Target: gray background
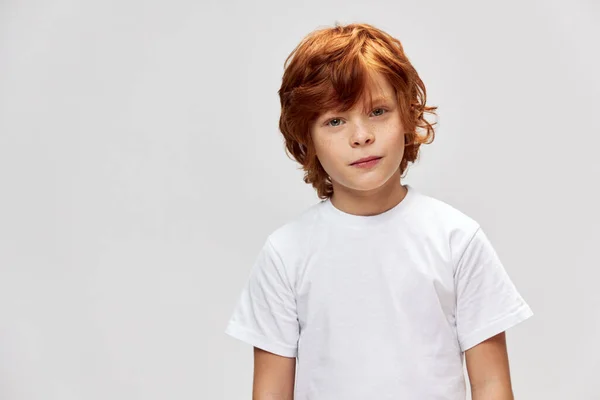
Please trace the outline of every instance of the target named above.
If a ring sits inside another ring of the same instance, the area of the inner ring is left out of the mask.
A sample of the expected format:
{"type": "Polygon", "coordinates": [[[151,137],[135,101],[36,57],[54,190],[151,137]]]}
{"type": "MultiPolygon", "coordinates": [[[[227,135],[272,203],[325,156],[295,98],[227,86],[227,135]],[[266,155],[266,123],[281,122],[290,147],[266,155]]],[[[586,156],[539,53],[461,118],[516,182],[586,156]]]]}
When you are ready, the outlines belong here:
{"type": "Polygon", "coordinates": [[[598,246],[600,242],[599,81],[600,6],[597,1],[307,1],[302,2],[186,1],[0,1],[0,396],[3,400],[136,399],[249,399],[252,375],[252,348],[222,333],[265,236],[318,200],[312,188],[302,182],[302,171],[285,155],[278,128],[278,91],[285,58],[302,37],[314,29],[339,23],[368,22],[399,38],[428,88],[428,103],[439,106],[439,126],[434,144],[423,148],[419,164],[413,165],[405,182],[456,207],[482,223],[514,281],[536,315],[508,333],[514,387],[518,399],[600,399],[600,303],[598,246]]]}

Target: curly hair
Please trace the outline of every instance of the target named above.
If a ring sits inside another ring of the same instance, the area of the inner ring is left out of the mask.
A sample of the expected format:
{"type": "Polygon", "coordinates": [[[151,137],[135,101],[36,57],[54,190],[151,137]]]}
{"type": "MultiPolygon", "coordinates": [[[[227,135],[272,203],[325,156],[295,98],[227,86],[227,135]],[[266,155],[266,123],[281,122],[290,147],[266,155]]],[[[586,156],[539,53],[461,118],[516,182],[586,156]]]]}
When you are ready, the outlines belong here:
{"type": "Polygon", "coordinates": [[[398,100],[401,121],[405,129],[405,144],[404,155],[400,164],[400,172],[403,177],[409,164],[417,161],[420,145],[432,143],[435,135],[434,126],[437,122],[431,123],[425,119],[425,113],[436,115],[436,106],[426,106],[426,90],[423,82],[407,57],[399,40],[369,24],[355,23],[343,26],[336,23],[333,27],[316,30],[307,35],[290,54],[285,61],[281,87],[278,91],[281,105],[279,128],[284,137],[286,153],[300,163],[304,172],[304,182],[312,184],[321,200],[332,196],[333,190],[330,178],[318,160],[310,133],[311,123],[325,111],[330,110],[347,111],[358,102],[366,88],[371,73],[378,72],[384,75],[394,89],[398,100]]]}

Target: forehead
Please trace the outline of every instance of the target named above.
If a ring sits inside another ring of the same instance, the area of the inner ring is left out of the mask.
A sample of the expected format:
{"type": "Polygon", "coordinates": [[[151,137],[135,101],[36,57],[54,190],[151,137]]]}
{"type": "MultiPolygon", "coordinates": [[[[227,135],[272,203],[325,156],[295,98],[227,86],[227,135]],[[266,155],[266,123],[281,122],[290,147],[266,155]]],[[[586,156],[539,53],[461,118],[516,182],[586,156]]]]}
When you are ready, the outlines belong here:
{"type": "Polygon", "coordinates": [[[363,94],[363,98],[366,97],[366,99],[375,99],[379,97],[390,98],[391,100],[394,96],[394,89],[386,77],[382,74],[378,72],[370,73],[366,81],[365,87],[365,91],[363,94]]]}
{"type": "MultiPolygon", "coordinates": [[[[382,73],[371,72],[366,78],[362,92],[359,98],[355,98],[354,103],[351,108],[361,109],[367,113],[372,107],[378,103],[395,104],[397,99],[395,90],[386,77],[382,73]]],[[[346,111],[349,106],[347,103],[345,107],[338,103],[339,104],[326,110],[325,113],[333,113],[346,111]]]]}

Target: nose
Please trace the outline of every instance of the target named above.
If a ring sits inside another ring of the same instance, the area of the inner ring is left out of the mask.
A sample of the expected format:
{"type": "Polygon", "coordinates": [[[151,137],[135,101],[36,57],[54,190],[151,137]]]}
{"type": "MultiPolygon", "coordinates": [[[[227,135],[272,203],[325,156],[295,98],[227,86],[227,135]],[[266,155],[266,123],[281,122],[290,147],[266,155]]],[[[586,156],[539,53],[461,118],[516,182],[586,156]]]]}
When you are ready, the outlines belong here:
{"type": "Polygon", "coordinates": [[[375,139],[374,135],[364,126],[358,126],[351,137],[352,146],[354,147],[358,146],[362,146],[366,144],[372,144],[375,139]]]}

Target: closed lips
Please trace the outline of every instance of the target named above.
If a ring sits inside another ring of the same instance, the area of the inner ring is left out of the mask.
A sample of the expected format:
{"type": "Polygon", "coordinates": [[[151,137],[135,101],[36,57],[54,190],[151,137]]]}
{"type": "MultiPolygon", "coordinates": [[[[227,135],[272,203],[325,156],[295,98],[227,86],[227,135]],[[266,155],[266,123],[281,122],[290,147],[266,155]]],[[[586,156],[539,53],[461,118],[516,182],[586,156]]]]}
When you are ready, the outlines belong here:
{"type": "Polygon", "coordinates": [[[374,160],[381,158],[382,157],[372,156],[370,157],[368,157],[354,161],[351,165],[353,165],[355,164],[369,161],[374,160]]]}

